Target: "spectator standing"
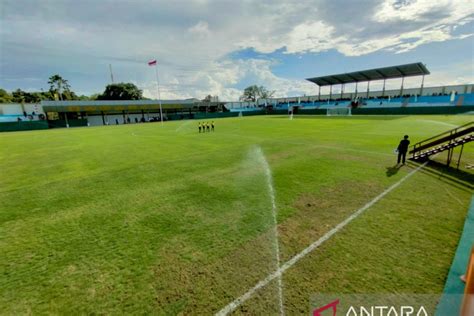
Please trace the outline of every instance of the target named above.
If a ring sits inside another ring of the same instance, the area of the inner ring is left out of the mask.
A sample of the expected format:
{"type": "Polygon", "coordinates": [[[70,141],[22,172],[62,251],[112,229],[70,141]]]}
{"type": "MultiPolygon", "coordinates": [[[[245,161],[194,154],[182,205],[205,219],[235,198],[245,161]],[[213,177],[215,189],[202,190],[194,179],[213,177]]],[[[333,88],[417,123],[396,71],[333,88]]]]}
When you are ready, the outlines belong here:
{"type": "Polygon", "coordinates": [[[409,136],[407,135],[405,135],[403,140],[401,140],[397,148],[398,154],[397,163],[399,164],[401,160],[403,164],[405,164],[406,154],[408,150],[408,147],[410,143],[409,139],[408,141],[409,136]]]}

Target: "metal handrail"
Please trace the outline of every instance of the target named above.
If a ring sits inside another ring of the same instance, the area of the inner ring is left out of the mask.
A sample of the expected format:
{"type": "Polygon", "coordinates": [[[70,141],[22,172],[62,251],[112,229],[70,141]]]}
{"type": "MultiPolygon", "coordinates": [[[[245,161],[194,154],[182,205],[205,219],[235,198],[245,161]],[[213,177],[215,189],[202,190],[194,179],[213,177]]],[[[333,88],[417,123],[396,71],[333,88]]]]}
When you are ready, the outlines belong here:
{"type": "MultiPolygon", "coordinates": [[[[464,130],[472,125],[474,125],[474,121],[472,121],[465,124],[437,135],[421,141],[417,143],[412,146],[413,149],[409,152],[413,153],[413,157],[417,151],[421,150],[420,147],[422,147],[422,144],[426,144],[427,142],[432,141],[443,136],[451,136],[458,133],[462,130],[464,130]]],[[[449,142],[452,142],[453,138],[449,139],[449,142]]]]}
{"type": "Polygon", "coordinates": [[[428,141],[439,137],[445,134],[449,133],[453,134],[450,132],[457,131],[459,129],[461,129],[470,125],[474,125],[474,120],[463,125],[457,127],[453,129],[446,131],[435,136],[433,136],[429,138],[419,142],[416,144],[415,145],[423,143],[428,141]]]}

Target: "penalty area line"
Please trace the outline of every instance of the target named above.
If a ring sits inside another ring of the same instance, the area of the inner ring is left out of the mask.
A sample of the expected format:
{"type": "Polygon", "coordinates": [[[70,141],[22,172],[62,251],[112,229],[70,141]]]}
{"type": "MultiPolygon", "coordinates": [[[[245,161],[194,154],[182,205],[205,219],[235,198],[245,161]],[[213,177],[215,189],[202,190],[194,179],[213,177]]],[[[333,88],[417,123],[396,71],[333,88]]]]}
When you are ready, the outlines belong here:
{"type": "Polygon", "coordinates": [[[252,287],[245,293],[231,302],[214,315],[227,315],[232,312],[251,297],[259,290],[267,285],[276,278],[281,278],[282,274],[310,253],[316,249],[322,244],[359,216],[365,211],[376,203],[421,169],[427,165],[429,161],[427,161],[413,170],[373,199],[360,208],[325,234],[282,265],[282,266],[252,287]]]}

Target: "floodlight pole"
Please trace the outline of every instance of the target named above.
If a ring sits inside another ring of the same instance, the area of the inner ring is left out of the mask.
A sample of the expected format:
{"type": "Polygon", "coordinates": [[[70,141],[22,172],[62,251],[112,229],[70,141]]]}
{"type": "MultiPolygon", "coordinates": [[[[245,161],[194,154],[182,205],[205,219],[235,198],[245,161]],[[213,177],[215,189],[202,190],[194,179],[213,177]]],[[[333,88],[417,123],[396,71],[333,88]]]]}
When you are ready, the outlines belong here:
{"type": "Polygon", "coordinates": [[[404,77],[402,77],[402,80],[400,93],[400,97],[403,97],[404,83],[404,77]]]}
{"type": "Polygon", "coordinates": [[[113,85],[114,81],[112,69],[112,65],[110,64],[109,64],[109,67],[111,79],[111,82],[113,85]]]}
{"type": "Polygon", "coordinates": [[[422,96],[424,85],[424,81],[425,75],[422,75],[422,80],[420,90],[420,96],[422,96]]]}
{"type": "Polygon", "coordinates": [[[157,86],[158,96],[160,111],[160,117],[162,126],[163,126],[163,122],[162,105],[160,91],[159,77],[158,76],[157,65],[155,65],[155,70],[157,86]]]}

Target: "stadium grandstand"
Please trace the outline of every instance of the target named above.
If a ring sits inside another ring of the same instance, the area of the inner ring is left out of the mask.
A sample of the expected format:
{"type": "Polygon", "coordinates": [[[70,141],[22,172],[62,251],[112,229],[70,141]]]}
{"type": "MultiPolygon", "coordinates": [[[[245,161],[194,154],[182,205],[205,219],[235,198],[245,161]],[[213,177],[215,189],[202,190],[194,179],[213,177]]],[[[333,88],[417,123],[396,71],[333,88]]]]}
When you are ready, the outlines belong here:
{"type": "Polygon", "coordinates": [[[43,101],[39,104],[5,104],[0,107],[0,131],[39,129],[62,127],[91,126],[152,122],[161,120],[159,107],[161,102],[163,113],[163,120],[174,120],[212,118],[242,115],[277,114],[293,113],[298,114],[331,115],[330,114],[342,115],[351,114],[355,115],[434,114],[452,114],[465,113],[474,111],[474,84],[470,84],[424,87],[424,77],[430,73],[426,66],[420,62],[416,63],[346,73],[309,78],[307,80],[319,86],[318,95],[261,99],[251,102],[220,102],[216,100],[209,102],[196,99],[176,100],[87,101],[43,101]],[[417,88],[404,88],[404,78],[414,76],[422,76],[421,86],[417,88]],[[401,79],[400,89],[385,90],[386,81],[390,79],[401,79]],[[370,91],[370,82],[383,80],[383,89],[370,91]],[[367,82],[367,91],[359,91],[358,87],[359,82],[367,82]],[[355,84],[355,91],[344,91],[345,84],[355,84]],[[321,94],[321,87],[330,86],[329,94],[321,94]],[[340,85],[340,93],[332,93],[334,85],[340,85]]]}
{"type": "Polygon", "coordinates": [[[359,109],[358,114],[415,114],[419,113],[423,114],[462,113],[471,111],[474,104],[474,84],[427,87],[424,87],[424,77],[430,74],[424,63],[415,63],[360,71],[348,73],[309,78],[307,80],[319,86],[318,95],[284,98],[261,99],[254,102],[234,102],[225,104],[232,111],[238,112],[243,111],[248,112],[259,111],[263,108],[288,111],[309,110],[321,110],[319,114],[327,113],[327,109],[336,107],[343,108],[359,109]],[[404,78],[414,76],[422,76],[420,88],[404,88],[404,78]],[[401,85],[400,89],[385,90],[386,81],[390,79],[401,79],[401,85]],[[370,91],[370,82],[383,80],[383,90],[370,91]],[[367,91],[359,91],[358,87],[359,82],[367,82],[367,91]],[[355,84],[355,91],[344,91],[345,84],[355,84]],[[320,94],[323,86],[330,86],[329,94],[320,94]],[[340,85],[340,93],[336,94],[332,93],[334,85],[340,85]],[[466,106],[460,109],[453,109],[453,107],[466,106]],[[408,107],[412,108],[409,110],[401,110],[408,107]],[[417,111],[419,107],[425,108],[417,111]],[[426,107],[433,108],[429,111],[426,107]],[[375,109],[373,110],[365,110],[361,109],[375,109]]]}

